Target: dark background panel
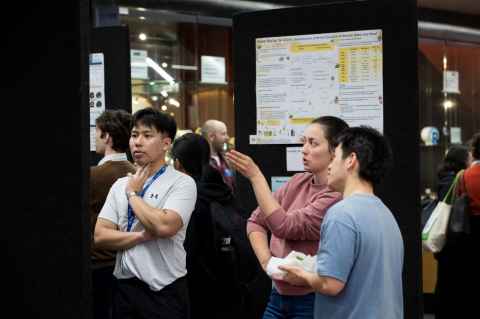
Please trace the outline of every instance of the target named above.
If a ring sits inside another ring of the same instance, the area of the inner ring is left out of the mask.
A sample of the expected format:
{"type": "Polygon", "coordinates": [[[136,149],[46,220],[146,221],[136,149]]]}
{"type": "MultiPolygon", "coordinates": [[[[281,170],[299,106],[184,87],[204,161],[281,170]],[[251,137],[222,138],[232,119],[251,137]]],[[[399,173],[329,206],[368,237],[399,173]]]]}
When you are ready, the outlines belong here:
{"type": "MultiPolygon", "coordinates": [[[[419,318],[422,312],[421,297],[421,273],[418,184],[419,175],[418,162],[419,156],[417,82],[417,33],[416,6],[414,1],[367,1],[361,2],[274,10],[267,12],[256,12],[241,14],[234,17],[234,56],[235,78],[236,142],[239,150],[252,156],[260,166],[266,177],[292,175],[286,172],[285,161],[285,145],[249,145],[249,136],[256,133],[255,58],[255,38],[305,34],[326,33],[373,29],[383,29],[384,89],[384,134],[391,141],[395,156],[395,166],[385,182],[376,189],[377,193],[392,210],[400,226],[405,242],[404,280],[405,310],[405,318],[419,318]]],[[[244,178],[238,178],[239,198],[250,210],[257,206],[250,186],[244,178]]]]}
{"type": "MultiPolygon", "coordinates": [[[[418,9],[418,19],[424,21],[434,21],[438,23],[442,23],[463,26],[471,28],[480,28],[480,20],[477,14],[479,13],[472,9],[471,7],[469,12],[463,12],[459,10],[455,12],[450,10],[443,10],[433,9],[424,7],[418,9]]],[[[472,2],[470,5],[474,5],[472,2]]]]}
{"type": "Polygon", "coordinates": [[[2,235],[2,288],[4,295],[2,302],[2,318],[68,318],[77,319],[90,317],[90,276],[88,264],[89,258],[89,219],[86,213],[88,173],[88,60],[89,0],[59,2],[10,2],[2,7],[4,14],[0,23],[3,31],[2,44],[2,83],[0,87],[2,99],[2,123],[4,134],[2,155],[3,159],[2,235]]]}
{"type": "MultiPolygon", "coordinates": [[[[111,26],[107,27],[99,27],[91,29],[90,53],[104,53],[105,79],[105,106],[107,110],[123,109],[129,113],[132,111],[131,79],[130,66],[130,50],[129,31],[127,26],[111,26]]],[[[94,165],[103,157],[91,151],[91,164],[94,165]]]]}

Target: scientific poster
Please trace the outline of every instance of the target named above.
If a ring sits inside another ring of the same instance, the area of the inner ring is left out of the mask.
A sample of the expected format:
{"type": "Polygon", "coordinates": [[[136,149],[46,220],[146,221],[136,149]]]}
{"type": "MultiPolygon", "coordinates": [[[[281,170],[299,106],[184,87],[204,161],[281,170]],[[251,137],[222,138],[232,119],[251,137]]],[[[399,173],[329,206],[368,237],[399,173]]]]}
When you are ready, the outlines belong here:
{"type": "Polygon", "coordinates": [[[365,30],[360,31],[278,37],[256,38],[256,86],[257,130],[256,135],[250,135],[250,144],[298,144],[305,128],[313,118],[326,115],[336,116],[345,120],[350,126],[369,125],[383,132],[383,91],[382,30],[365,30]]]}
{"type": "Polygon", "coordinates": [[[89,55],[89,81],[90,85],[89,98],[90,120],[90,150],[95,152],[95,122],[98,117],[105,109],[105,80],[104,61],[104,57],[103,53],[94,53],[89,55]]]}
{"type": "Polygon", "coordinates": [[[201,83],[226,84],[226,76],[225,59],[224,57],[210,56],[201,56],[201,83]]]}

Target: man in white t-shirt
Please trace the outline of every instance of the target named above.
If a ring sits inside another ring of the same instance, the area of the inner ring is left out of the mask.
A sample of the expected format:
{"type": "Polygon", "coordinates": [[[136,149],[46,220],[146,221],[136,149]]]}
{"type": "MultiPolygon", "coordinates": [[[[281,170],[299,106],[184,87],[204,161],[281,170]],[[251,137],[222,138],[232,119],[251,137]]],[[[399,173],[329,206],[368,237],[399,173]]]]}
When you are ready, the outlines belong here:
{"type": "Polygon", "coordinates": [[[169,148],[176,132],[176,124],[173,118],[154,109],[148,108],[134,113],[130,141],[130,149],[133,157],[139,168],[135,174],[118,180],[111,188],[100,214],[95,229],[95,244],[99,247],[117,250],[114,275],[117,279],[114,296],[113,319],[128,318],[152,318],[179,319],[188,318],[188,295],[185,277],[186,273],[186,255],[183,244],[188,223],[196,202],[196,187],[193,179],[165,164],[165,153],[169,148]]]}

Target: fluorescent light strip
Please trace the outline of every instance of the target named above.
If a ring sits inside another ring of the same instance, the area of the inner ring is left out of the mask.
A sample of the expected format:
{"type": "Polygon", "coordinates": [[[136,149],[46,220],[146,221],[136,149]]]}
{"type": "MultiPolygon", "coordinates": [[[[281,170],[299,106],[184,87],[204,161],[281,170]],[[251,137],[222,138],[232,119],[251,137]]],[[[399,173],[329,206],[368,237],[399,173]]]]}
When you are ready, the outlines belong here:
{"type": "Polygon", "coordinates": [[[192,70],[198,70],[198,67],[196,66],[181,65],[173,64],[172,67],[174,69],[192,70]]]}
{"type": "Polygon", "coordinates": [[[168,82],[173,85],[175,82],[172,76],[171,76],[162,68],[154,61],[151,58],[147,57],[146,60],[146,64],[152,68],[163,78],[168,82]]]}

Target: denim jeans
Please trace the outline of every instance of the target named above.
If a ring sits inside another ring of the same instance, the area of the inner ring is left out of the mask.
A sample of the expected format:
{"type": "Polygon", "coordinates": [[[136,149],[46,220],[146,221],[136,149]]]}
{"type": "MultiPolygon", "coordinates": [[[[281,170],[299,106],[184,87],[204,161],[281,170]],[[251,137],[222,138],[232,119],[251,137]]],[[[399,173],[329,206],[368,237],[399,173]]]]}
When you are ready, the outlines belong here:
{"type": "Polygon", "coordinates": [[[315,295],[313,292],[306,295],[294,296],[290,296],[280,295],[273,286],[270,298],[263,316],[263,319],[313,319],[314,313],[314,305],[315,295]]]}

